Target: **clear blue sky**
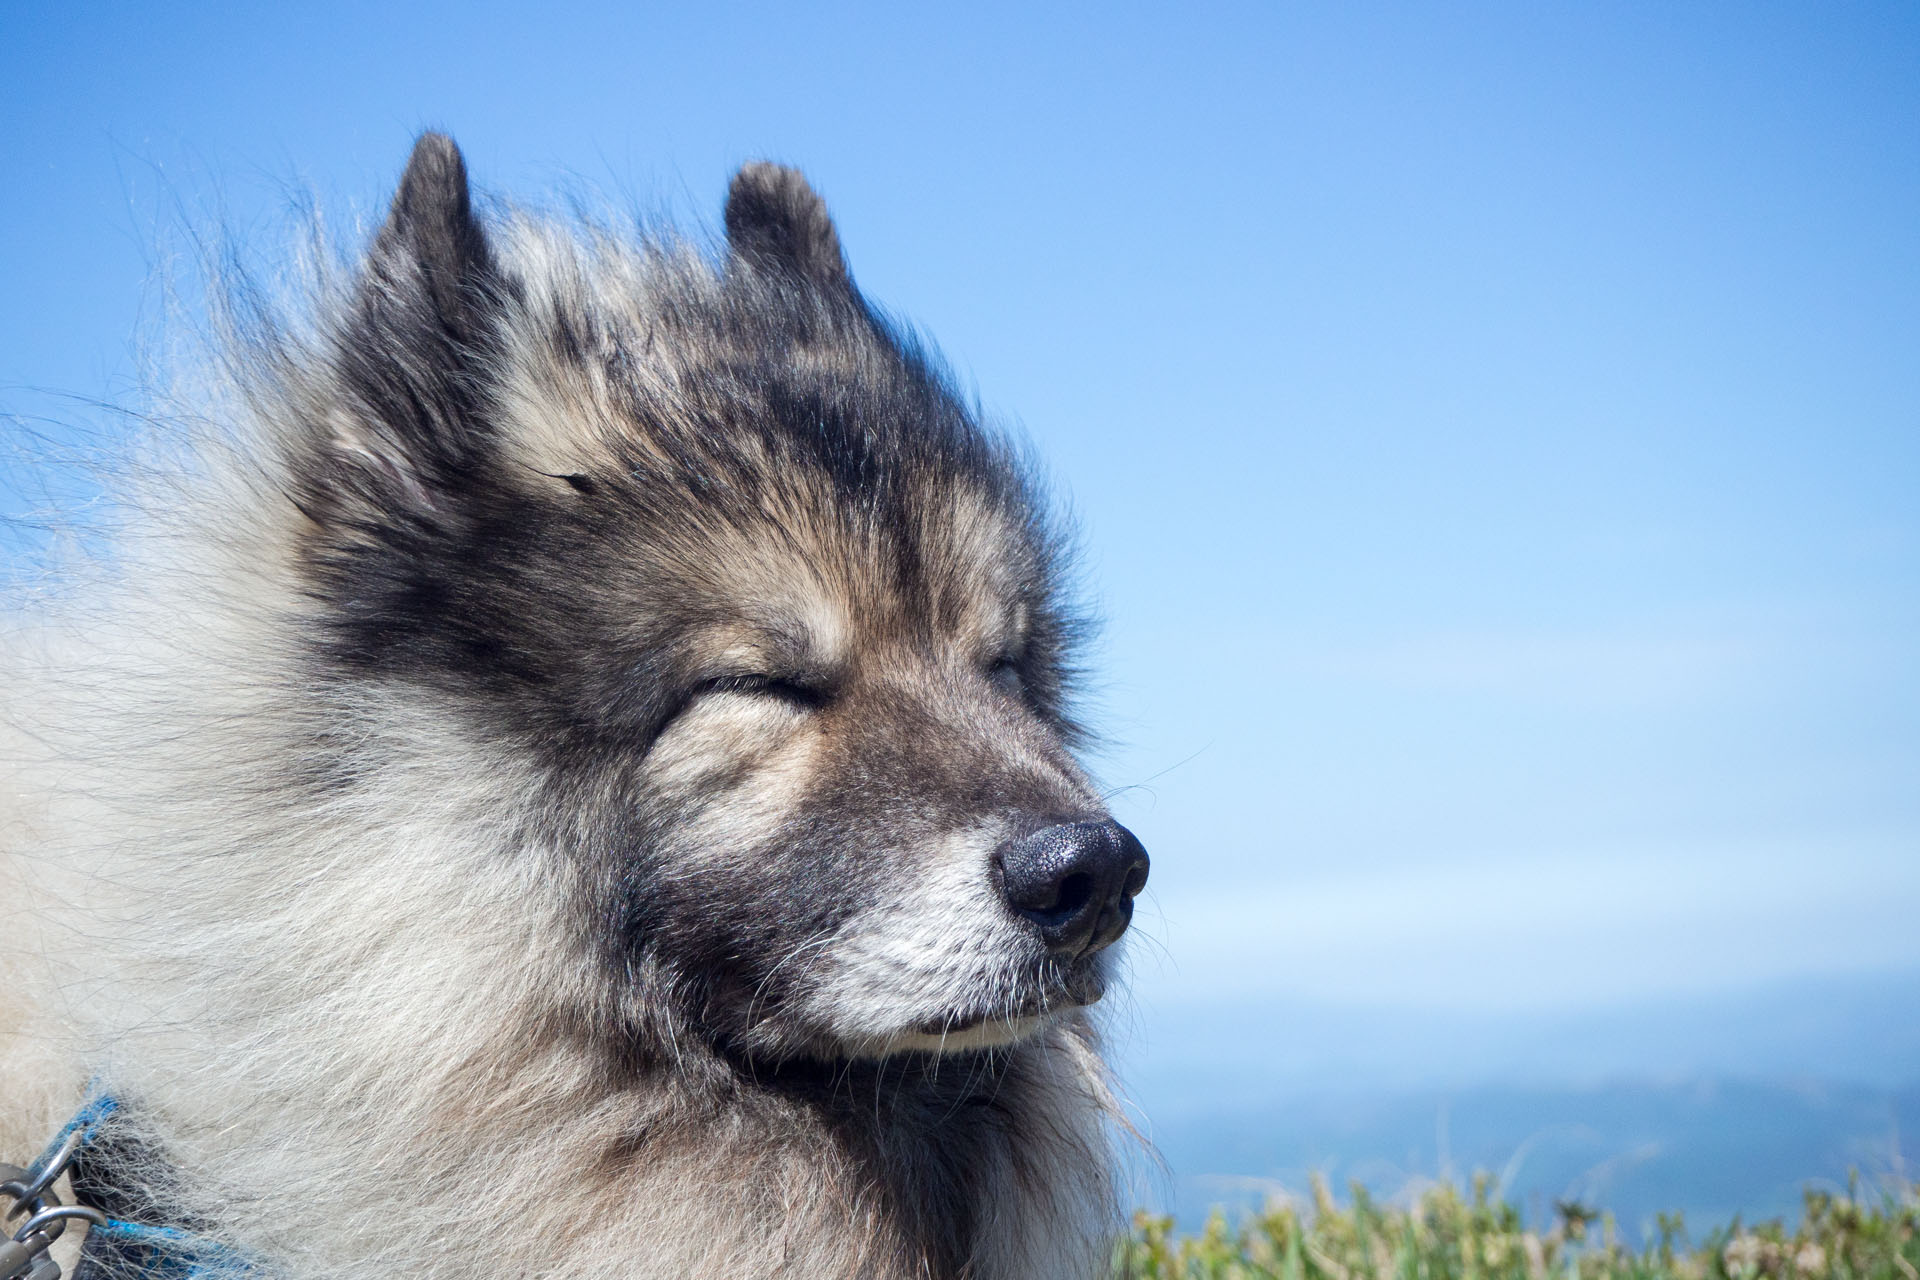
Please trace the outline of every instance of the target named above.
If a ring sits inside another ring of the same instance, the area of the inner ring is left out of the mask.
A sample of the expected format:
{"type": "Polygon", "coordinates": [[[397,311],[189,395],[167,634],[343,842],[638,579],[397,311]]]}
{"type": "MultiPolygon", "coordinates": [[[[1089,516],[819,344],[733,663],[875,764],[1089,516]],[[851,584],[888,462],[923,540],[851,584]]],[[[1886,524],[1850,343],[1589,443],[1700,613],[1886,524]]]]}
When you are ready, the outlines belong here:
{"type": "Polygon", "coordinates": [[[1514,1013],[1727,993],[1776,979],[1920,972],[1920,130],[1920,8],[1910,4],[633,5],[77,5],[0,10],[0,410],[85,424],[107,419],[46,392],[126,399],[169,227],[224,219],[269,261],[308,190],[337,226],[376,213],[416,129],[452,129],[483,186],[530,199],[583,189],[711,225],[731,166],[763,155],[800,163],[829,197],[862,286],[930,330],[990,407],[1029,430],[1079,510],[1109,634],[1101,655],[1115,746],[1099,763],[1156,858],[1139,1019],[1218,998],[1514,1013]]]}

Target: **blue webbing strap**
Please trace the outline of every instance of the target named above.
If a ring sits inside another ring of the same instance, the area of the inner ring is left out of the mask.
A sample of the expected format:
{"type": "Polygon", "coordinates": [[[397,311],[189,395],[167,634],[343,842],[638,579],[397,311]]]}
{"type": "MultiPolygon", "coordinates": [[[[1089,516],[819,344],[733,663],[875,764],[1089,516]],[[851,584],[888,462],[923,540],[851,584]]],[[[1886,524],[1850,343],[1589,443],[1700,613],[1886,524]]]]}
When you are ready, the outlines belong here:
{"type": "Polygon", "coordinates": [[[93,1141],[102,1125],[120,1109],[118,1101],[90,1086],[87,1097],[78,1111],[62,1128],[44,1150],[31,1163],[28,1170],[31,1181],[37,1182],[48,1167],[61,1158],[71,1159],[70,1140],[80,1135],[73,1149],[83,1148],[93,1141]]]}
{"type": "Polygon", "coordinates": [[[127,1280],[135,1276],[157,1280],[243,1280],[258,1274],[253,1264],[227,1246],[179,1228],[138,1224],[110,1218],[104,1225],[90,1226],[73,1280],[127,1280]]]}
{"type": "MultiPolygon", "coordinates": [[[[89,1225],[74,1280],[260,1280],[265,1275],[259,1266],[227,1245],[178,1227],[140,1224],[109,1216],[105,1224],[89,1225]]],[[[91,1147],[105,1123],[121,1109],[118,1100],[92,1085],[83,1104],[29,1169],[35,1178],[65,1153],[69,1159],[91,1147]]]]}

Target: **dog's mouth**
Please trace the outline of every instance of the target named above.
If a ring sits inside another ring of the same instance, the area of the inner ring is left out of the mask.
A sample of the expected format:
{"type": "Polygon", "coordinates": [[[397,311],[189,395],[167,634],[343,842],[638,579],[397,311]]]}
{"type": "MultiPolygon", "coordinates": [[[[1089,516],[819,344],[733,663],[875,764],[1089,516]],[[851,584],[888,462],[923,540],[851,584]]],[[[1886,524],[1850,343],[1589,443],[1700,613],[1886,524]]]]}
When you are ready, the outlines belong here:
{"type": "Polygon", "coordinates": [[[923,1020],[912,1029],[914,1036],[936,1038],[947,1042],[976,1040],[985,1037],[1001,1043],[1019,1039],[1044,1025],[1051,1016],[1099,1002],[1105,992],[1107,982],[1095,966],[1079,966],[1014,1003],[990,1007],[966,1007],[938,1017],[923,1020]]]}

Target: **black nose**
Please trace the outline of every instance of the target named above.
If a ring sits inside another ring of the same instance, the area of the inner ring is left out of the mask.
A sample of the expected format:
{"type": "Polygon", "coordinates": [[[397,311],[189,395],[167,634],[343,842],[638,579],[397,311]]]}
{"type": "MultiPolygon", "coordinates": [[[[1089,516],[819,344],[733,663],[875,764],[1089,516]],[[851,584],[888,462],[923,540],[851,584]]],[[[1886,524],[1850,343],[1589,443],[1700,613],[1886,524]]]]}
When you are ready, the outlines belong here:
{"type": "Polygon", "coordinates": [[[1003,896],[1013,911],[1037,925],[1048,950],[1057,955],[1087,955],[1117,941],[1130,922],[1134,898],[1146,884],[1150,861],[1140,842],[1125,828],[1112,821],[1088,821],[1046,827],[1008,843],[999,852],[1003,896]]]}

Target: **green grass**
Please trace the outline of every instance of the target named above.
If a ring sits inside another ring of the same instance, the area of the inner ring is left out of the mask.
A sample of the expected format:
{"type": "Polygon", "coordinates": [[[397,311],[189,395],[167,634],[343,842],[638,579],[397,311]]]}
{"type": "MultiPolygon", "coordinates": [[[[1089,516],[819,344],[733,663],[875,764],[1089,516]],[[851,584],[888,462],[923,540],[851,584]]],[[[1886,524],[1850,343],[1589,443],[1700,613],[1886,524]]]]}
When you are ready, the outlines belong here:
{"type": "Polygon", "coordinates": [[[1310,1207],[1281,1202],[1233,1227],[1217,1213],[1198,1236],[1177,1237],[1170,1218],[1139,1213],[1132,1236],[1116,1248],[1114,1275],[1129,1280],[1703,1280],[1920,1280],[1920,1185],[1864,1196],[1857,1188],[1844,1197],[1809,1191],[1799,1222],[1732,1223],[1692,1243],[1678,1215],[1661,1218],[1650,1242],[1637,1250],[1619,1242],[1611,1216],[1578,1204],[1562,1203],[1549,1230],[1527,1231],[1518,1208],[1491,1198],[1488,1179],[1479,1178],[1468,1194],[1446,1184],[1429,1189],[1409,1208],[1382,1204],[1355,1187],[1349,1206],[1338,1207],[1324,1183],[1315,1181],[1310,1207]]]}

